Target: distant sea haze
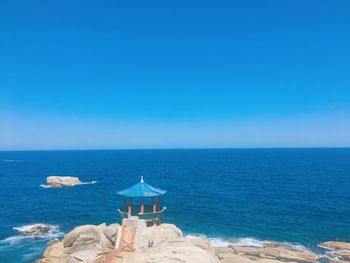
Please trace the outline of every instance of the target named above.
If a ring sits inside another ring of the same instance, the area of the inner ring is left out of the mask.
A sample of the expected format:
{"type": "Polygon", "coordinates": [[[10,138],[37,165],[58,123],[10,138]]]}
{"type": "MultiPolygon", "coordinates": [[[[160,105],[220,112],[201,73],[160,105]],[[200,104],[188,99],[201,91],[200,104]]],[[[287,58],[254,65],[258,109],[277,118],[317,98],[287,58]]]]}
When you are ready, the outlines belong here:
{"type": "Polygon", "coordinates": [[[117,208],[122,206],[123,201],[117,196],[116,192],[137,183],[142,175],[147,183],[169,190],[161,202],[168,207],[164,221],[176,224],[188,235],[205,235],[214,243],[244,242],[256,245],[272,240],[305,246],[317,252],[319,242],[333,240],[350,241],[350,148],[325,148],[323,149],[222,149],[170,150],[146,150],[70,151],[0,152],[0,205],[2,209],[0,219],[0,262],[28,263],[40,257],[46,245],[47,238],[22,238],[15,228],[37,223],[42,223],[54,226],[51,236],[61,236],[77,225],[119,222],[117,208]],[[76,176],[85,182],[97,181],[97,183],[59,189],[40,187],[49,175],[65,175],[76,176]]]}

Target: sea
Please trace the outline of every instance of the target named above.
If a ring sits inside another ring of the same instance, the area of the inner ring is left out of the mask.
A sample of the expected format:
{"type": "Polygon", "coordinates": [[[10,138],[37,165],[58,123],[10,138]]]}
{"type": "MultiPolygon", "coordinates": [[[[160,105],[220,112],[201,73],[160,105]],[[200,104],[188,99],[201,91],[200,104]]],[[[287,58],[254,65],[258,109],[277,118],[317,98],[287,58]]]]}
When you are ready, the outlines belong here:
{"type": "Polygon", "coordinates": [[[182,229],[185,235],[203,236],[209,239],[213,245],[240,244],[250,246],[259,246],[265,242],[275,241],[308,248],[318,253],[323,253],[318,243],[331,240],[350,241],[350,148],[319,148],[315,149],[185,149],[163,150],[95,150],[73,151],[16,151],[0,152],[0,263],[22,263],[33,262],[41,256],[49,239],[56,237],[61,238],[76,226],[87,224],[115,223],[120,221],[116,210],[123,206],[123,201],[116,192],[139,182],[142,175],[148,184],[167,190],[161,201],[167,208],[163,221],[175,224],[182,229]],[[97,182],[66,188],[43,188],[47,175],[76,176],[85,182],[97,182]],[[54,229],[50,234],[41,237],[23,236],[17,229],[37,223],[53,225],[54,229]]]}

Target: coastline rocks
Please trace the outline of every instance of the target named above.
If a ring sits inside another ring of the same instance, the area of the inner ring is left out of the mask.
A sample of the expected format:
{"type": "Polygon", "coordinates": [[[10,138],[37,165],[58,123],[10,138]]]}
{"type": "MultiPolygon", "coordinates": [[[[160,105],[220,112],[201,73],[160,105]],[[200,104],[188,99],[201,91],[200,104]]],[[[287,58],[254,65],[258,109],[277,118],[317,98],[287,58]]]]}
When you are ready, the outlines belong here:
{"type": "Polygon", "coordinates": [[[192,263],[220,263],[213,250],[211,249],[206,250],[205,247],[210,246],[207,241],[203,240],[203,245],[200,241],[192,242],[193,240],[187,238],[179,237],[177,239],[164,241],[151,248],[145,248],[135,252],[120,252],[112,251],[99,257],[96,263],[177,263],[181,262],[192,263]]]}
{"type": "Polygon", "coordinates": [[[279,243],[268,243],[263,245],[263,247],[249,247],[237,246],[221,247],[215,248],[216,254],[219,258],[221,262],[225,263],[236,262],[244,262],[246,263],[259,261],[257,262],[267,263],[272,262],[276,263],[281,262],[317,262],[318,256],[314,253],[306,249],[301,247],[291,246],[279,243]]]}
{"type": "Polygon", "coordinates": [[[326,252],[331,256],[325,258],[333,262],[340,262],[338,263],[346,262],[350,262],[350,242],[349,242],[330,241],[322,243],[319,246],[329,251],[326,252]]]}
{"type": "Polygon", "coordinates": [[[66,263],[68,258],[68,255],[63,252],[63,243],[59,241],[52,244],[52,241],[51,243],[45,251],[43,256],[45,257],[37,262],[39,263],[66,263]]]}
{"type": "Polygon", "coordinates": [[[133,252],[118,251],[114,249],[118,233],[121,229],[121,225],[115,224],[108,225],[103,224],[99,225],[87,225],[76,227],[64,237],[63,241],[55,240],[50,241],[47,248],[44,253],[44,257],[37,263],[156,263],[177,263],[181,262],[192,263],[252,263],[256,262],[263,263],[293,263],[302,262],[306,263],[323,262],[341,263],[350,262],[350,243],[330,241],[319,245],[328,251],[325,256],[319,257],[314,253],[301,246],[295,246],[287,243],[265,242],[260,246],[246,246],[242,244],[235,244],[225,247],[213,247],[208,240],[196,237],[183,237],[182,231],[174,225],[170,224],[162,224],[158,226],[152,226],[144,229],[141,238],[141,248],[133,252]],[[149,241],[153,241],[151,246],[149,248],[149,241]]]}
{"type": "Polygon", "coordinates": [[[55,231],[57,227],[55,226],[50,225],[46,224],[31,224],[33,225],[28,225],[20,227],[14,227],[14,230],[16,230],[22,234],[22,235],[27,236],[40,237],[44,237],[51,233],[55,231]]]}
{"type": "Polygon", "coordinates": [[[63,241],[57,241],[52,244],[50,244],[44,253],[44,258],[38,261],[40,263],[82,263],[80,262],[89,263],[95,263],[97,258],[101,255],[108,252],[114,248],[116,238],[119,227],[119,225],[115,224],[108,226],[105,223],[98,226],[92,225],[84,225],[75,228],[64,237],[63,241]]]}
{"type": "Polygon", "coordinates": [[[78,177],[66,176],[48,176],[46,182],[47,186],[54,187],[54,188],[63,187],[68,187],[78,185],[82,183],[78,177]]]}

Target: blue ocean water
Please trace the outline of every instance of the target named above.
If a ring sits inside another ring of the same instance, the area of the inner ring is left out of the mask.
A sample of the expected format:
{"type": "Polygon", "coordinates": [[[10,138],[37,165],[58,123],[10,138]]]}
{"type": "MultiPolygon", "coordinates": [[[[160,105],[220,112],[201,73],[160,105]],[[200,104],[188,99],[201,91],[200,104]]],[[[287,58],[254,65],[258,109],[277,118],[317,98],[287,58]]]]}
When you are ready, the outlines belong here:
{"type": "Polygon", "coordinates": [[[334,240],[350,241],[350,149],[223,149],[201,150],[133,150],[0,152],[0,263],[31,262],[40,257],[48,239],[21,238],[13,227],[39,223],[55,224],[64,233],[79,225],[120,222],[115,210],[122,205],[122,201],[115,192],[130,186],[139,181],[142,174],[148,184],[169,190],[162,201],[168,208],[164,221],[176,224],[187,234],[200,233],[210,237],[230,240],[249,237],[260,240],[270,240],[297,243],[317,251],[317,244],[323,241],[334,240]],[[97,180],[96,184],[61,189],[45,188],[40,187],[48,175],[68,175],[80,177],[83,182],[97,180]]]}

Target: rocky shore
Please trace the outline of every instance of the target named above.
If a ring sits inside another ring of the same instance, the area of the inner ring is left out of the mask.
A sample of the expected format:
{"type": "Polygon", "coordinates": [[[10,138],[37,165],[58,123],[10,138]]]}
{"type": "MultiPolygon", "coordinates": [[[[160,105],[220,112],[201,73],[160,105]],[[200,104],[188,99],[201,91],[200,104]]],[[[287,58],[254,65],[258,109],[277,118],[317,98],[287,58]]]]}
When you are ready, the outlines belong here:
{"type": "Polygon", "coordinates": [[[121,231],[121,226],[117,224],[108,225],[102,224],[97,226],[93,225],[88,225],[80,226],[74,229],[65,236],[63,240],[54,239],[50,241],[42,259],[38,260],[37,263],[152,263],[177,263],[181,262],[194,263],[248,263],[252,262],[269,263],[304,262],[326,262],[341,263],[350,262],[350,243],[340,242],[327,242],[320,244],[326,251],[325,255],[321,257],[306,248],[279,243],[272,242],[264,244],[260,247],[253,247],[236,245],[232,245],[225,247],[212,247],[208,240],[202,238],[192,237],[184,237],[181,230],[174,225],[170,224],[162,224],[158,226],[147,227],[142,234],[141,248],[133,252],[119,252],[114,249],[118,231],[121,231]]]}

